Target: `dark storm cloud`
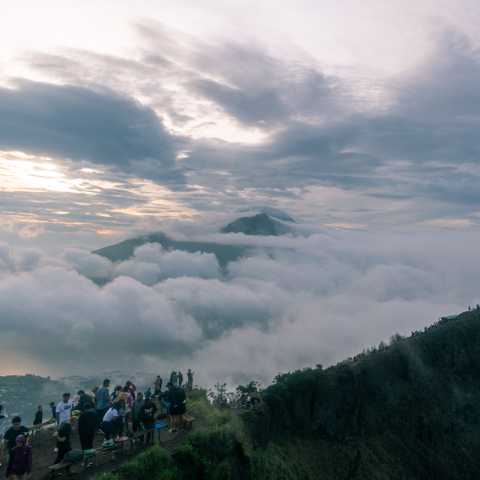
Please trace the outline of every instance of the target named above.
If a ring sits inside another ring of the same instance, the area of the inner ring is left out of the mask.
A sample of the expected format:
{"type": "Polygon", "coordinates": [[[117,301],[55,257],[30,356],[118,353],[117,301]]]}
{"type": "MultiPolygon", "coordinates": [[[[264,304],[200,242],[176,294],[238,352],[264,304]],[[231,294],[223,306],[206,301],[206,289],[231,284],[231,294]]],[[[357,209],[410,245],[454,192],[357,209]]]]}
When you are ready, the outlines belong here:
{"type": "MultiPolygon", "coordinates": [[[[410,71],[388,81],[383,87],[385,98],[380,108],[370,104],[369,95],[354,80],[325,74],[309,59],[299,57],[295,62],[273,55],[258,45],[234,43],[210,43],[168,30],[160,25],[143,24],[139,27],[144,42],[142,54],[133,60],[75,51],[65,51],[65,60],[70,60],[68,68],[63,67],[63,57],[46,55],[30,58],[35,68],[74,83],[84,79],[89,85],[104,84],[117,91],[139,93],[156,112],[182,127],[198,114],[210,121],[209,114],[220,111],[245,128],[256,128],[266,134],[263,141],[253,144],[207,138],[183,139],[182,149],[190,155],[180,163],[189,183],[204,186],[204,195],[176,185],[182,201],[198,209],[229,208],[247,200],[243,192],[250,188],[248,197],[269,194],[273,201],[292,188],[300,189],[313,185],[333,186],[393,201],[411,198],[429,201],[432,216],[445,212],[445,202],[462,205],[465,210],[479,206],[476,184],[480,181],[478,132],[480,127],[480,66],[477,53],[461,35],[448,32],[436,39],[437,47],[427,59],[410,71]],[[165,87],[173,83],[181,90],[181,94],[165,87]],[[189,107],[200,104],[195,114],[189,107]]],[[[118,161],[111,155],[103,155],[102,161],[118,162],[124,169],[132,171],[130,157],[143,157],[135,162],[135,173],[167,182],[166,173],[172,172],[171,153],[178,146],[160,125],[135,138],[142,139],[142,147],[128,145],[118,161]]],[[[142,115],[159,120],[148,107],[141,107],[142,115]]],[[[216,117],[215,122],[220,125],[222,120],[216,117]]]]}
{"type": "Polygon", "coordinates": [[[68,85],[62,86],[24,81],[17,84],[15,89],[0,88],[0,149],[20,150],[35,154],[49,155],[57,158],[89,161],[93,163],[117,167],[135,174],[141,174],[150,178],[175,178],[175,157],[178,140],[168,133],[152,109],[103,87],[97,90],[68,85]]]}

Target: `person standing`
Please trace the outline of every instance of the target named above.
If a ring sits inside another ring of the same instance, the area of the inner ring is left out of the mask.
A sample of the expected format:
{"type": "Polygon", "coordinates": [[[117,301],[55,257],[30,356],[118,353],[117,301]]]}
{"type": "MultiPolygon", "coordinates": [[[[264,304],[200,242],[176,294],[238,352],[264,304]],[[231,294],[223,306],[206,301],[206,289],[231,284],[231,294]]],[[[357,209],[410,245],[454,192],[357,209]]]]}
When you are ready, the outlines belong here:
{"type": "Polygon", "coordinates": [[[134,433],[138,432],[141,428],[142,427],[141,418],[141,411],[144,404],[144,402],[143,393],[139,392],[135,401],[132,408],[132,429],[134,433]]]}
{"type": "Polygon", "coordinates": [[[72,430],[71,425],[69,421],[65,421],[60,424],[57,436],[57,456],[53,464],[57,464],[62,462],[66,454],[72,450],[71,443],[70,439],[72,430]]]}
{"type": "Polygon", "coordinates": [[[103,386],[97,390],[96,395],[96,408],[98,420],[98,425],[102,422],[105,415],[111,404],[110,399],[110,394],[109,392],[110,380],[106,378],[103,382],[103,386]]]}
{"type": "Polygon", "coordinates": [[[52,419],[56,421],[57,416],[56,415],[56,406],[54,402],[50,402],[50,404],[49,404],[52,417],[52,419]]]}
{"type": "Polygon", "coordinates": [[[182,387],[183,383],[183,375],[181,371],[178,371],[177,376],[177,382],[179,387],[182,387]]]}
{"type": "Polygon", "coordinates": [[[56,408],[57,422],[60,427],[63,423],[70,422],[72,410],[73,410],[73,402],[70,398],[70,393],[64,393],[62,397],[62,401],[58,403],[56,408]]]}
{"type": "Polygon", "coordinates": [[[173,370],[170,376],[170,383],[174,386],[178,385],[177,384],[177,373],[174,371],[173,370]]]}
{"type": "Polygon", "coordinates": [[[29,431],[26,427],[22,425],[22,420],[20,416],[15,416],[12,420],[12,425],[5,433],[3,438],[6,445],[7,451],[9,455],[13,449],[16,445],[16,439],[18,435],[22,435],[26,436],[29,431]]]}
{"type": "Polygon", "coordinates": [[[26,443],[28,442],[24,434],[18,434],[15,440],[15,445],[10,453],[8,464],[6,471],[6,477],[18,480],[22,479],[31,474],[32,466],[32,447],[26,443]]]}
{"type": "Polygon", "coordinates": [[[94,439],[98,424],[97,417],[97,413],[92,402],[84,404],[84,408],[81,413],[78,422],[78,429],[81,447],[83,451],[93,449],[94,439]]]}
{"type": "Polygon", "coordinates": [[[153,402],[150,397],[147,397],[140,411],[140,418],[144,426],[145,430],[148,430],[145,440],[147,444],[152,443],[154,436],[154,432],[153,432],[155,421],[155,415],[157,411],[157,407],[153,402]]]}
{"type": "Polygon", "coordinates": [[[177,387],[173,387],[170,393],[170,398],[171,402],[170,411],[172,422],[170,427],[172,432],[175,432],[183,423],[183,416],[186,411],[186,397],[184,389],[177,387]]]}
{"type": "Polygon", "coordinates": [[[160,396],[162,391],[162,387],[163,381],[160,375],[158,375],[155,381],[154,390],[154,394],[158,399],[160,396]]]}
{"type": "Polygon", "coordinates": [[[4,455],[3,448],[3,436],[8,427],[8,422],[6,413],[5,413],[3,405],[0,405],[0,468],[3,464],[3,459],[4,455]]]}
{"type": "Polygon", "coordinates": [[[193,389],[193,373],[191,369],[189,368],[187,372],[187,389],[188,391],[192,391],[193,389]]]}
{"type": "Polygon", "coordinates": [[[78,398],[78,402],[76,406],[76,408],[82,412],[85,410],[85,406],[88,404],[89,406],[92,402],[92,397],[89,395],[83,390],[79,390],[77,393],[78,398]]]}
{"type": "Polygon", "coordinates": [[[43,408],[40,404],[37,408],[34,419],[33,424],[34,429],[33,427],[32,435],[34,435],[40,428],[43,422],[43,408]]]}

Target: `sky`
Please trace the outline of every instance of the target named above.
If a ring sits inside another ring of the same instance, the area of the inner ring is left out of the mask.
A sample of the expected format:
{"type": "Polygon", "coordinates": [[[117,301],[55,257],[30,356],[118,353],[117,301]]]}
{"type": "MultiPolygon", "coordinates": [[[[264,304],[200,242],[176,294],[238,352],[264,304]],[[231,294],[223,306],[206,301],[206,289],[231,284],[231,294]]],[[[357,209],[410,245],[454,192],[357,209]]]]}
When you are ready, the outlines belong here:
{"type": "Polygon", "coordinates": [[[243,381],[254,376],[267,383],[276,373],[319,363],[332,364],[398,332],[407,333],[478,301],[476,253],[480,219],[478,128],[480,124],[479,4],[470,0],[422,0],[415,2],[368,0],[231,1],[74,0],[20,0],[2,5],[0,29],[0,374],[30,371],[59,375],[135,362],[153,371],[198,364],[201,380],[243,381]],[[157,245],[145,245],[129,260],[115,265],[90,251],[124,239],[157,230],[176,236],[255,245],[256,254],[236,261],[223,272],[212,255],[162,251],[157,245]],[[301,235],[275,239],[254,239],[238,235],[218,236],[219,228],[230,220],[262,206],[279,208],[295,218],[301,235]],[[99,273],[110,281],[101,288],[90,280],[99,273]]]}

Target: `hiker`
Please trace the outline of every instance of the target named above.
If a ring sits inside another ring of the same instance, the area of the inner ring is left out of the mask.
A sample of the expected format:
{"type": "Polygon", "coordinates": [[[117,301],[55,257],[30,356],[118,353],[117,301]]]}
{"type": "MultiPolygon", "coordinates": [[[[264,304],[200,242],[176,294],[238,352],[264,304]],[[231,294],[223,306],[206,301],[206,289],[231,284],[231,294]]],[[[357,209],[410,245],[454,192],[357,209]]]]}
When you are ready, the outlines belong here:
{"type": "Polygon", "coordinates": [[[92,399],[90,395],[86,394],[84,390],[80,390],[77,392],[78,400],[78,401],[76,405],[76,409],[82,412],[84,411],[86,404],[90,405],[92,403],[92,399]]]}
{"type": "Polygon", "coordinates": [[[125,385],[126,389],[127,388],[131,395],[133,400],[134,401],[136,397],[136,387],[134,383],[130,381],[127,381],[125,385]]]}
{"type": "Polygon", "coordinates": [[[177,373],[174,371],[173,370],[170,376],[170,383],[174,386],[176,386],[177,382],[177,373]]]}
{"type": "Polygon", "coordinates": [[[92,450],[93,448],[94,439],[98,424],[97,418],[97,414],[92,401],[90,403],[86,403],[78,421],[78,429],[81,447],[82,451],[88,450],[92,450]]]}
{"type": "Polygon", "coordinates": [[[73,410],[73,402],[70,398],[70,393],[64,393],[62,396],[62,401],[59,402],[56,408],[57,423],[60,427],[63,423],[70,422],[72,410],[73,410]]]}
{"type": "Polygon", "coordinates": [[[56,443],[57,451],[57,456],[53,464],[57,464],[62,462],[66,454],[72,450],[70,438],[72,432],[72,428],[69,420],[67,421],[61,422],[57,435],[57,445],[56,443]]]}
{"type": "Polygon", "coordinates": [[[56,421],[56,406],[54,402],[50,402],[50,404],[49,404],[52,417],[52,419],[56,421]]]}
{"type": "Polygon", "coordinates": [[[177,376],[177,382],[179,387],[182,387],[183,383],[183,375],[181,371],[178,371],[177,376]]]}
{"type": "Polygon", "coordinates": [[[105,415],[111,404],[109,391],[110,381],[108,378],[103,381],[103,386],[97,390],[95,398],[96,403],[96,407],[98,422],[99,426],[102,421],[105,415]]]}
{"type": "Polygon", "coordinates": [[[2,465],[4,453],[3,455],[3,436],[4,432],[7,428],[7,417],[4,411],[3,405],[0,404],[0,468],[2,465]]]}
{"type": "Polygon", "coordinates": [[[18,480],[30,475],[32,468],[32,447],[27,444],[27,439],[24,435],[20,434],[15,437],[15,445],[10,453],[8,464],[6,471],[6,477],[18,480]]]}
{"type": "Polygon", "coordinates": [[[16,445],[16,439],[18,435],[22,435],[27,436],[29,431],[27,427],[23,426],[21,417],[15,416],[12,420],[12,425],[5,433],[3,438],[6,445],[7,451],[9,455],[13,449],[16,445]]]}
{"type": "Polygon", "coordinates": [[[150,397],[147,397],[144,402],[143,406],[141,407],[140,414],[140,418],[146,431],[149,430],[146,436],[145,442],[148,444],[152,442],[154,437],[153,432],[155,421],[155,415],[157,411],[157,407],[153,402],[150,397]]]}
{"type": "Polygon", "coordinates": [[[111,395],[111,401],[114,403],[120,400],[120,394],[122,393],[122,389],[123,390],[121,385],[116,385],[118,386],[115,386],[114,390],[111,395]]]}
{"type": "Polygon", "coordinates": [[[138,431],[142,428],[140,413],[144,404],[144,400],[143,395],[141,392],[139,392],[135,401],[132,408],[132,429],[135,434],[138,431]]]}
{"type": "Polygon", "coordinates": [[[107,411],[103,419],[101,426],[102,431],[105,433],[105,439],[104,446],[113,446],[113,438],[117,436],[121,425],[122,419],[120,413],[121,405],[116,401],[107,411]]]}
{"type": "Polygon", "coordinates": [[[117,394],[116,400],[119,404],[120,408],[119,412],[121,417],[121,424],[119,421],[120,430],[118,435],[123,436],[124,429],[128,430],[128,421],[130,417],[131,407],[133,403],[133,397],[132,397],[128,387],[124,386],[126,387],[120,389],[117,394]]]}
{"type": "Polygon", "coordinates": [[[188,391],[192,391],[193,389],[193,373],[191,369],[189,368],[187,372],[187,389],[188,391]]]}
{"type": "Polygon", "coordinates": [[[0,440],[1,440],[5,431],[7,430],[8,426],[8,417],[4,409],[3,405],[0,404],[0,440]]]}
{"type": "Polygon", "coordinates": [[[39,427],[43,422],[43,409],[42,405],[39,405],[37,408],[34,419],[33,424],[34,427],[39,427]]]}
{"type": "Polygon", "coordinates": [[[160,375],[158,375],[155,381],[154,388],[154,395],[158,398],[159,398],[161,394],[163,381],[160,375]]]}
{"type": "Polygon", "coordinates": [[[171,400],[170,413],[172,422],[170,428],[171,432],[176,432],[177,428],[183,425],[183,416],[186,412],[186,397],[185,392],[182,388],[178,387],[172,387],[170,394],[170,402],[171,400]]]}

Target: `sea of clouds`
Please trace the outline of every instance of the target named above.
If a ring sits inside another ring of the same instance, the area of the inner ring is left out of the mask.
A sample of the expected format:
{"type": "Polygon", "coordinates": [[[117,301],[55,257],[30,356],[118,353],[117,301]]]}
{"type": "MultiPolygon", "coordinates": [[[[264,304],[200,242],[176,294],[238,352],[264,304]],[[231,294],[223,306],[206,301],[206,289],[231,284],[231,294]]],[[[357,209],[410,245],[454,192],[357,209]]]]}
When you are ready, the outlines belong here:
{"type": "Polygon", "coordinates": [[[158,244],[148,244],[138,248],[130,260],[114,264],[100,256],[79,249],[68,249],[54,258],[37,250],[18,248],[4,244],[0,246],[0,357],[3,372],[15,371],[17,363],[30,371],[57,375],[88,374],[115,369],[168,373],[172,369],[194,368],[198,382],[211,384],[218,380],[237,384],[254,378],[268,384],[277,373],[319,364],[330,365],[390,337],[394,333],[408,334],[437,320],[439,316],[460,312],[479,298],[480,263],[476,234],[465,232],[384,233],[337,231],[329,234],[319,233],[307,237],[255,238],[238,235],[222,236],[224,242],[249,243],[257,247],[250,255],[229,264],[226,270],[220,268],[214,255],[163,250],[158,244]],[[102,287],[90,279],[101,277],[109,279],[102,287]]]}

